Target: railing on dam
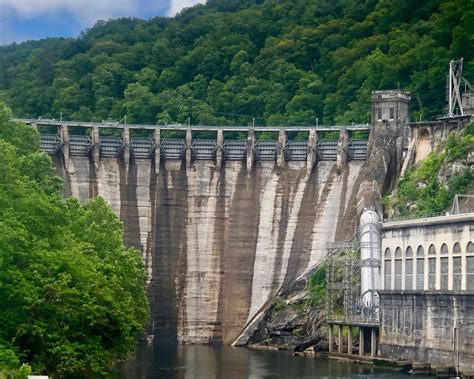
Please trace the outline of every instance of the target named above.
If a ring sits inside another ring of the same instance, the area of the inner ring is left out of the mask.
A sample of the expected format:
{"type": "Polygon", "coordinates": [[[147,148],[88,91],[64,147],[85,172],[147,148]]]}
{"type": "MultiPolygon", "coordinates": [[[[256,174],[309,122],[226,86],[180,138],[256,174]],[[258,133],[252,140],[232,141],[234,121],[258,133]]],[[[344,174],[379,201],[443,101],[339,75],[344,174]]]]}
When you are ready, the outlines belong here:
{"type": "Polygon", "coordinates": [[[222,127],[202,127],[174,125],[168,126],[101,124],[70,122],[64,123],[48,120],[21,120],[25,123],[48,128],[57,127],[57,133],[40,133],[40,149],[51,155],[61,152],[74,156],[86,156],[90,154],[99,157],[130,157],[137,159],[183,160],[252,161],[336,161],[339,154],[345,154],[346,160],[363,161],[367,159],[368,141],[348,138],[353,131],[369,131],[368,125],[355,125],[344,127],[243,127],[236,126],[222,127]],[[257,138],[255,134],[260,132],[278,133],[278,139],[266,140],[257,138]],[[247,131],[247,139],[227,139],[227,133],[247,131]],[[205,139],[193,137],[193,132],[202,136],[201,132],[214,133],[216,138],[205,139]],[[175,135],[185,132],[185,138],[165,138],[165,132],[172,130],[175,135]],[[339,131],[340,139],[326,139],[328,131],[339,131]],[[130,136],[132,129],[135,133],[141,129],[148,132],[139,132],[137,136],[130,136]],[[292,136],[298,135],[298,140],[287,139],[290,131],[292,136]],[[69,134],[70,129],[76,133],[82,128],[81,135],[69,134]],[[121,130],[121,136],[117,136],[117,129],[121,130]],[[148,134],[153,127],[152,135],[148,134]],[[147,133],[149,137],[141,137],[147,133]],[[104,133],[104,128],[110,132],[104,133]],[[348,136],[342,139],[342,134],[348,136]]]}
{"type": "Polygon", "coordinates": [[[190,129],[194,131],[217,131],[221,130],[225,132],[243,132],[251,130],[258,132],[279,132],[282,128],[288,131],[297,132],[308,132],[314,130],[321,132],[346,130],[350,132],[355,131],[370,131],[371,127],[369,124],[358,124],[338,126],[337,125],[329,126],[264,126],[217,126],[195,125],[152,125],[130,124],[122,124],[110,122],[104,122],[100,123],[88,122],[66,121],[42,119],[14,119],[14,121],[22,122],[26,124],[37,126],[49,126],[58,128],[65,125],[70,127],[85,128],[113,129],[122,130],[127,128],[131,130],[154,130],[158,129],[163,130],[182,131],[186,131],[190,129]]]}

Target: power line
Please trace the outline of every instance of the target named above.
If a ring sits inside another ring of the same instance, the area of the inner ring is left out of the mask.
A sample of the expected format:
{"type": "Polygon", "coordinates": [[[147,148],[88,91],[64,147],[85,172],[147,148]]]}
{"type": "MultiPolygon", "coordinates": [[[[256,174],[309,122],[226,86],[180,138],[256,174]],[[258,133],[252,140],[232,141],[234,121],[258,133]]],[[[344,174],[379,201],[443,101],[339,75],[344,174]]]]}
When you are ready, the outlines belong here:
{"type": "Polygon", "coordinates": [[[245,115],[241,114],[231,113],[225,112],[213,111],[210,113],[218,114],[234,116],[240,117],[244,117],[252,119],[253,118],[257,119],[266,120],[266,118],[254,116],[245,115]]]}
{"type": "MultiPolygon", "coordinates": [[[[268,118],[255,116],[241,114],[224,112],[214,111],[210,113],[217,114],[226,115],[239,117],[243,117],[251,119],[255,119],[262,120],[266,122],[268,118]]],[[[289,119],[277,118],[273,118],[273,120],[278,121],[284,121],[287,125],[290,124],[297,126],[314,126],[314,124],[304,123],[290,123],[289,119]]]]}

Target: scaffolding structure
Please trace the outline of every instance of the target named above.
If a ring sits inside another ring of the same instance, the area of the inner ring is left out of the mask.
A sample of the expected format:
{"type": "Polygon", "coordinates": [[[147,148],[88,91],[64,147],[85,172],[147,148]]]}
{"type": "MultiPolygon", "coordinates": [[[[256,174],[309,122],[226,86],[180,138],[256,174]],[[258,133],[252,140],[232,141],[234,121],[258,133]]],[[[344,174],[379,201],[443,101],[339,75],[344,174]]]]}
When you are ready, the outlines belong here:
{"type": "Polygon", "coordinates": [[[464,82],[465,92],[467,88],[472,91],[472,87],[470,84],[463,76],[463,66],[464,60],[461,58],[457,60],[451,60],[450,62],[446,88],[448,108],[447,118],[453,118],[459,116],[464,116],[464,112],[463,107],[460,89],[462,83],[464,82]]]}
{"type": "Polygon", "coordinates": [[[379,321],[378,305],[378,292],[373,289],[370,302],[362,301],[364,294],[361,293],[361,269],[365,267],[380,269],[380,261],[377,259],[361,259],[361,246],[358,240],[348,242],[327,244],[326,269],[326,315],[328,323],[342,323],[346,325],[378,325],[379,321]]]}
{"type": "Polygon", "coordinates": [[[473,195],[456,194],[454,198],[452,207],[451,214],[457,214],[474,212],[474,195],[473,195]]]}

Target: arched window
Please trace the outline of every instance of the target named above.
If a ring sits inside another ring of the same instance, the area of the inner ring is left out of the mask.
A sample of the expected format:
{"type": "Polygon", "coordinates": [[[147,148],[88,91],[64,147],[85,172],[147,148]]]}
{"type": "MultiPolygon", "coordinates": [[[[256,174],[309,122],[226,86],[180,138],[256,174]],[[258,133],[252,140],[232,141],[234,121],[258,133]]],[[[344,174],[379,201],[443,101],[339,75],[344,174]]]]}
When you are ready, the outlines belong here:
{"type": "Polygon", "coordinates": [[[431,151],[431,134],[429,130],[425,128],[419,130],[418,135],[418,142],[416,152],[416,162],[419,162],[425,158],[431,151]]]}
{"type": "Polygon", "coordinates": [[[449,250],[447,245],[444,242],[441,247],[440,254],[443,255],[447,255],[449,254],[449,250]]]}
{"type": "Polygon", "coordinates": [[[417,257],[424,257],[424,250],[423,246],[419,245],[421,246],[418,246],[417,251],[417,257]]]}
{"type": "Polygon", "coordinates": [[[466,290],[474,290],[474,245],[471,241],[467,244],[466,249],[466,290]]]}
{"type": "Polygon", "coordinates": [[[384,255],[384,289],[386,290],[390,290],[391,288],[392,267],[391,256],[392,256],[390,248],[386,248],[384,255]]]}
{"type": "Polygon", "coordinates": [[[442,128],[436,128],[434,131],[433,136],[435,141],[438,141],[442,139],[442,136],[443,132],[442,128]]]}
{"type": "Polygon", "coordinates": [[[457,242],[456,242],[453,247],[453,255],[460,254],[461,254],[461,247],[459,243],[457,242]]]}
{"type": "Polygon", "coordinates": [[[474,254],[474,245],[471,241],[467,244],[466,249],[466,254],[474,254]]]}
{"type": "Polygon", "coordinates": [[[440,289],[443,290],[448,290],[449,270],[449,259],[448,257],[444,257],[440,259],[440,289]]]}
{"type": "Polygon", "coordinates": [[[405,290],[413,290],[413,249],[409,246],[408,246],[405,252],[405,290]]]}
{"type": "Polygon", "coordinates": [[[401,258],[402,256],[402,252],[400,247],[397,247],[395,251],[395,258],[401,258]]]}
{"type": "MultiPolygon", "coordinates": [[[[435,290],[436,288],[436,257],[432,257],[428,258],[428,290],[435,290]]],[[[436,254],[436,250],[435,245],[431,244],[428,251],[428,255],[431,256],[435,256],[436,254]]]]}
{"type": "Polygon", "coordinates": [[[416,276],[416,289],[419,290],[424,290],[424,250],[423,246],[419,245],[417,249],[416,276]]]}
{"type": "Polygon", "coordinates": [[[460,244],[456,242],[453,247],[453,256],[452,260],[453,268],[453,290],[455,291],[459,291],[461,290],[462,280],[462,265],[461,248],[460,244]]]}
{"type": "Polygon", "coordinates": [[[395,286],[394,290],[401,290],[402,288],[402,252],[400,248],[401,247],[397,247],[395,251],[395,286]]]}
{"type": "MultiPolygon", "coordinates": [[[[440,289],[443,290],[448,290],[449,270],[449,258],[447,257],[441,257],[440,260],[440,289]]],[[[449,254],[449,250],[447,244],[443,243],[440,250],[440,255],[445,256],[449,254]]]]}

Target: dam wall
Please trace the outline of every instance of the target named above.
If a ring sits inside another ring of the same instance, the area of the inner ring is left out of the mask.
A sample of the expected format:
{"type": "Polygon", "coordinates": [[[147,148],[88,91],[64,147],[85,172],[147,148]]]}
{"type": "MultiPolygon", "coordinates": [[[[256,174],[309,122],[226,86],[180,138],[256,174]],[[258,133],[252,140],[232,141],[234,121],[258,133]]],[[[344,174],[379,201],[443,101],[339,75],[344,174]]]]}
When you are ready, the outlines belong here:
{"type": "Polygon", "coordinates": [[[409,95],[398,91],[375,92],[373,112],[376,117],[372,125],[353,125],[345,127],[225,127],[129,125],[62,122],[51,120],[22,120],[38,127],[50,128],[41,131],[41,148],[52,157],[58,173],[65,181],[65,195],[78,197],[82,203],[95,196],[103,196],[124,224],[125,244],[141,250],[148,276],[147,286],[152,316],[150,332],[157,341],[188,343],[243,343],[276,294],[288,288],[325,258],[328,243],[349,241],[356,235],[358,217],[365,208],[380,211],[381,190],[389,187],[401,169],[401,133],[408,116],[404,114],[409,95]],[[359,139],[365,133],[369,140],[359,139]],[[393,114],[398,118],[385,120],[393,114]]]}
{"type": "MultiPolygon", "coordinates": [[[[358,217],[365,208],[379,210],[381,189],[387,184],[387,173],[395,177],[399,169],[399,135],[404,106],[399,105],[400,120],[376,121],[371,125],[352,125],[344,127],[260,127],[167,125],[128,125],[40,120],[22,120],[37,127],[41,134],[41,149],[51,156],[59,175],[65,180],[65,196],[74,196],[84,202],[95,196],[103,196],[124,224],[125,243],[140,250],[148,275],[147,287],[152,316],[149,334],[161,342],[244,344],[276,294],[291,287],[295,280],[308,273],[325,258],[327,243],[348,241],[356,235],[358,217]]],[[[376,95],[374,113],[408,101],[407,94],[390,91],[376,95]]]]}
{"type": "Polygon", "coordinates": [[[356,230],[356,196],[359,176],[364,162],[351,162],[339,168],[335,162],[319,162],[308,174],[306,162],[288,162],[281,168],[273,162],[257,162],[249,171],[246,162],[226,162],[218,169],[215,161],[193,161],[188,168],[185,161],[163,161],[157,171],[152,160],[131,160],[127,169],[122,158],[101,158],[97,166],[90,156],[73,156],[66,163],[62,155],[55,155],[54,160],[58,173],[65,179],[67,195],[75,196],[84,202],[95,195],[104,197],[124,224],[126,245],[138,248],[142,253],[148,275],[148,290],[152,313],[152,333],[156,340],[186,343],[234,342],[242,329],[278,291],[323,259],[327,242],[349,239],[356,230]]]}
{"type": "Polygon", "coordinates": [[[22,120],[37,127],[41,134],[41,149],[51,155],[59,175],[64,179],[66,196],[73,196],[84,202],[97,195],[105,198],[124,224],[125,243],[140,250],[148,275],[147,287],[152,316],[150,333],[158,341],[186,343],[244,343],[275,295],[291,287],[295,280],[308,273],[325,258],[328,243],[351,241],[357,231],[357,220],[365,208],[380,211],[381,192],[395,181],[401,167],[402,151],[400,138],[408,121],[407,106],[410,94],[398,91],[379,91],[373,94],[373,125],[352,125],[344,127],[262,127],[166,125],[127,125],[46,120],[22,120]]]}

